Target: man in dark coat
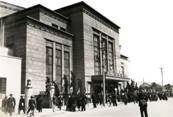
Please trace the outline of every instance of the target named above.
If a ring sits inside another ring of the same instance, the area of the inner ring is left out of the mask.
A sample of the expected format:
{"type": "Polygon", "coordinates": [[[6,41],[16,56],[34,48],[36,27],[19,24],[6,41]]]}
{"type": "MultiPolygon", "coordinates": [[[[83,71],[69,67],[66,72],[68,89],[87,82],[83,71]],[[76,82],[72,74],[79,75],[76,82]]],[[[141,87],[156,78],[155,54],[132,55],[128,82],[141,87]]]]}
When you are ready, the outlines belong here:
{"type": "Polygon", "coordinates": [[[81,111],[85,111],[86,109],[87,98],[85,94],[83,94],[81,98],[81,111]]]}
{"type": "Polygon", "coordinates": [[[71,94],[71,95],[68,100],[67,106],[67,110],[70,111],[75,112],[76,110],[75,111],[76,105],[76,98],[74,94],[71,94]]]}
{"type": "Polygon", "coordinates": [[[22,109],[24,114],[25,112],[25,100],[23,96],[22,95],[19,101],[19,103],[18,114],[20,114],[20,112],[22,109]]]}
{"type": "Polygon", "coordinates": [[[93,93],[91,97],[92,99],[93,107],[96,108],[97,106],[97,101],[95,93],[94,95],[93,93]]]}
{"type": "Polygon", "coordinates": [[[32,95],[29,101],[29,105],[28,103],[29,107],[29,110],[28,108],[27,115],[31,110],[31,115],[34,115],[34,111],[36,106],[36,103],[33,97],[32,95]]]}
{"type": "Polygon", "coordinates": [[[140,93],[138,97],[140,110],[141,114],[141,117],[144,117],[145,114],[145,117],[148,117],[147,106],[147,100],[144,94],[142,93],[140,93]]]}
{"type": "Polygon", "coordinates": [[[2,111],[6,114],[8,110],[6,109],[8,109],[7,106],[7,102],[8,100],[6,95],[2,101],[2,106],[1,104],[2,111]]]}
{"type": "Polygon", "coordinates": [[[43,100],[41,96],[42,95],[38,95],[36,99],[37,107],[38,112],[42,112],[43,104],[43,100]]]}
{"type": "Polygon", "coordinates": [[[111,98],[113,105],[113,106],[117,106],[117,98],[116,94],[113,93],[111,98]]]}
{"type": "Polygon", "coordinates": [[[11,93],[10,96],[7,101],[7,106],[9,115],[12,116],[13,111],[14,113],[16,103],[15,99],[11,93]]]}

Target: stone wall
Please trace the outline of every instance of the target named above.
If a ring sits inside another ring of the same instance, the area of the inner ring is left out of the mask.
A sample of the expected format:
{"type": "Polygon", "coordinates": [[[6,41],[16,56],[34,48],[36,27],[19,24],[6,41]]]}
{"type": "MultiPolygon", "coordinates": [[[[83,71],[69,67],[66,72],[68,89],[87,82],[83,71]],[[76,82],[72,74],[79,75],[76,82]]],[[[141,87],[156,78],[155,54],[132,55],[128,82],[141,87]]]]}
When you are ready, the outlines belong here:
{"type": "Polygon", "coordinates": [[[71,47],[72,45],[72,41],[64,38],[57,35],[52,34],[48,32],[44,31],[41,30],[32,26],[28,25],[27,28],[27,37],[26,54],[26,79],[31,79],[32,84],[34,91],[34,92],[32,93],[37,94],[41,91],[45,91],[46,71],[46,39],[49,40],[67,45],[71,47]]]}
{"type": "Polygon", "coordinates": [[[76,77],[76,78],[81,80],[83,84],[82,83],[82,88],[86,87],[85,86],[84,81],[85,81],[84,76],[84,71],[85,73],[84,68],[85,64],[84,63],[84,50],[83,29],[83,22],[82,13],[79,11],[75,12],[71,11],[73,12],[68,14],[71,14],[68,16],[71,21],[69,26],[70,30],[71,33],[74,34],[73,45],[73,71],[76,77]]]}
{"type": "Polygon", "coordinates": [[[44,23],[48,25],[52,26],[52,24],[56,24],[58,27],[59,30],[61,26],[63,28],[66,29],[67,29],[67,22],[63,22],[59,20],[54,18],[47,15],[42,12],[40,12],[39,17],[40,15],[40,19],[39,20],[44,23]]]}
{"type": "MultiPolygon", "coordinates": [[[[117,66],[116,66],[119,62],[117,58],[121,57],[120,56],[119,43],[119,38],[118,36],[119,34],[105,25],[100,22],[94,18],[84,12],[83,14],[84,28],[84,46],[85,58],[84,56],[85,60],[85,75],[88,76],[94,75],[94,58],[93,41],[93,28],[94,28],[107,35],[113,38],[115,42],[114,49],[115,53],[114,59],[115,63],[115,71],[117,66]]],[[[91,79],[89,78],[88,80],[90,81],[91,79]]]]}

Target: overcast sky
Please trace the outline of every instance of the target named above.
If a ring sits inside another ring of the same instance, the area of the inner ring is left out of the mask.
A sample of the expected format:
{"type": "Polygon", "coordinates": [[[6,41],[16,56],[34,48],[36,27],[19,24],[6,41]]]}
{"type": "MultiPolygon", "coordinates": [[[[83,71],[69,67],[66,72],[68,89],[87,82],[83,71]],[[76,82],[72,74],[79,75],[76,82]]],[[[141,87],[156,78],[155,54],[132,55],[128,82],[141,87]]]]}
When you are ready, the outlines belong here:
{"type": "MultiPolygon", "coordinates": [[[[154,82],[161,83],[161,76],[160,67],[163,67],[164,84],[169,83],[173,84],[173,73],[172,75],[173,69],[173,38],[173,7],[172,0],[82,0],[85,2],[99,12],[121,27],[120,32],[120,43],[122,46],[122,54],[123,54],[129,57],[129,77],[137,81],[143,81],[150,82],[154,82]]],[[[41,4],[53,10],[81,1],[81,0],[2,0],[10,3],[25,7],[29,7],[37,4],[41,4]]]]}

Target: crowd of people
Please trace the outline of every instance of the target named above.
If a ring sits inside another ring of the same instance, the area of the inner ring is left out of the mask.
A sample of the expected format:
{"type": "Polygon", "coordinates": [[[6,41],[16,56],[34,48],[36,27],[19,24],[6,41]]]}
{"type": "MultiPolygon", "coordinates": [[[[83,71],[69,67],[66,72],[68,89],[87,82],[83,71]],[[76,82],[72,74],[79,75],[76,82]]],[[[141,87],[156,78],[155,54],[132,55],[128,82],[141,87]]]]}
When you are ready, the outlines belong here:
{"type": "MultiPolygon", "coordinates": [[[[124,92],[118,94],[116,93],[107,94],[106,97],[105,103],[109,106],[118,106],[117,102],[124,102],[125,105],[131,102],[138,103],[140,108],[141,113],[141,117],[143,117],[143,113],[146,117],[148,116],[147,111],[147,101],[167,100],[167,94],[164,92],[157,93],[151,92],[138,91],[129,94],[124,92]]],[[[74,94],[68,95],[68,97],[66,101],[64,101],[64,96],[60,95],[58,97],[56,96],[53,97],[53,108],[57,107],[60,111],[63,105],[67,106],[66,107],[66,111],[73,111],[71,112],[80,111],[85,111],[86,109],[86,105],[87,103],[91,103],[93,104],[93,108],[97,108],[98,105],[102,105],[104,104],[103,100],[103,96],[100,92],[100,94],[93,94],[89,96],[88,96],[84,94],[80,93],[78,94],[74,94]]],[[[22,113],[21,112],[21,111],[25,114],[29,114],[34,115],[34,111],[37,110],[38,112],[42,112],[44,97],[43,99],[42,95],[37,95],[39,96],[31,96],[28,102],[28,107],[26,111],[25,97],[23,96],[20,97],[18,108],[18,114],[22,113]]],[[[1,108],[4,113],[7,114],[7,113],[11,116],[12,114],[15,110],[16,105],[16,101],[12,94],[11,93],[8,99],[6,95],[2,101],[2,108],[1,108]]]]}

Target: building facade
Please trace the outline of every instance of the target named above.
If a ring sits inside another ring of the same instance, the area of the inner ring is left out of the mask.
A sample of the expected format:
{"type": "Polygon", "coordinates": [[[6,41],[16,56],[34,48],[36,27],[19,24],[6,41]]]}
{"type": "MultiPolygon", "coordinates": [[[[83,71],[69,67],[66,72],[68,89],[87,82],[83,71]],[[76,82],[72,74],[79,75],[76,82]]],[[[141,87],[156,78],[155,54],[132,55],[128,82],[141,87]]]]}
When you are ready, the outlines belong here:
{"type": "MultiPolygon", "coordinates": [[[[37,5],[29,8],[23,9],[14,13],[9,14],[1,16],[1,45],[5,46],[13,50],[13,56],[20,57],[22,58],[21,93],[24,93],[24,89],[27,80],[31,80],[33,88],[34,94],[38,94],[41,91],[45,91],[45,82],[47,78],[48,78],[55,82],[58,86],[61,92],[63,92],[63,86],[64,82],[62,78],[67,77],[70,90],[71,78],[71,70],[75,77],[76,89],[86,93],[102,93],[102,85],[104,74],[106,81],[106,89],[107,93],[111,93],[123,83],[128,81],[128,75],[126,71],[127,62],[121,62],[122,57],[120,53],[119,42],[119,26],[114,23],[92,8],[84,2],[80,2],[75,4],[65,7],[53,11],[41,5],[37,5]],[[124,66],[124,72],[121,71],[124,66]]],[[[127,56],[125,60],[123,61],[128,61],[127,56]]]]}

